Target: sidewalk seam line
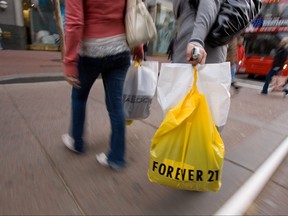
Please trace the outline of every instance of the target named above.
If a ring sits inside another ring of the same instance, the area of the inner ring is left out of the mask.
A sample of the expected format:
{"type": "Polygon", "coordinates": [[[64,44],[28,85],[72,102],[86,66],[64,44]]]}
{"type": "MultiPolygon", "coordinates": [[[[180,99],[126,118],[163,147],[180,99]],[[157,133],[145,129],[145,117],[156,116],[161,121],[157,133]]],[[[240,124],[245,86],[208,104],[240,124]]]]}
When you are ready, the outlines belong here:
{"type": "Polygon", "coordinates": [[[282,184],[277,182],[278,181],[272,180],[273,183],[286,190],[288,190],[288,187],[287,187],[282,184]]]}
{"type": "Polygon", "coordinates": [[[76,205],[81,214],[81,215],[85,216],[86,215],[83,209],[78,201],[76,197],[66,182],[65,179],[59,170],[56,166],[54,162],[49,154],[41,143],[41,142],[38,137],[33,131],[31,127],[26,120],[26,119],[21,112],[18,107],[14,100],[10,95],[6,88],[4,86],[4,88],[6,91],[7,95],[10,99],[14,105],[21,117],[27,126],[28,129],[32,134],[36,140],[41,149],[46,157],[46,158],[52,169],[56,174],[61,181],[69,195],[72,199],[73,201],[76,205]]]}
{"type": "Polygon", "coordinates": [[[152,127],[157,130],[159,127],[156,126],[151,123],[148,122],[144,120],[139,120],[140,122],[144,124],[152,127]]]}
{"type": "Polygon", "coordinates": [[[246,170],[252,173],[254,173],[254,171],[245,166],[242,165],[236,162],[231,160],[232,159],[224,158],[224,160],[233,164],[246,170]]]}

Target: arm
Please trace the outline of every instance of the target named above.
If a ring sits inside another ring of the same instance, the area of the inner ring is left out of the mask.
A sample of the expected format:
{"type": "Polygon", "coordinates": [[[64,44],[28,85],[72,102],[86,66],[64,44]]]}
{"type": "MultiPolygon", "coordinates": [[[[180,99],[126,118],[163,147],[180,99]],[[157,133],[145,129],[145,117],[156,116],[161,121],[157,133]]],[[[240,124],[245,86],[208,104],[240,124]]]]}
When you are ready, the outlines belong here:
{"type": "MultiPolygon", "coordinates": [[[[78,0],[67,0],[65,1],[66,7],[66,19],[65,42],[65,54],[64,58],[65,74],[67,78],[73,80],[72,78],[76,79],[77,82],[77,76],[78,78],[77,66],[78,50],[79,44],[82,38],[82,34],[84,25],[83,4],[82,1],[78,0]]],[[[70,84],[74,84],[72,83],[68,80],[70,84]]]]}
{"type": "Polygon", "coordinates": [[[201,46],[204,47],[204,41],[216,19],[217,16],[220,9],[221,4],[222,0],[199,0],[199,5],[197,10],[197,14],[195,22],[193,31],[191,37],[190,42],[192,42],[201,46]]]}
{"type": "Polygon", "coordinates": [[[287,50],[286,52],[285,48],[282,48],[280,52],[277,54],[276,53],[275,59],[276,59],[274,67],[275,65],[277,68],[277,66],[282,69],[284,65],[287,58],[287,50]]]}
{"type": "Polygon", "coordinates": [[[205,63],[206,57],[207,55],[204,49],[204,41],[217,17],[218,12],[219,12],[222,1],[220,0],[200,0],[199,5],[197,10],[197,14],[192,34],[188,44],[187,49],[186,55],[188,62],[192,54],[191,53],[192,49],[196,46],[196,47],[200,48],[201,59],[198,60],[198,63],[203,64],[205,63]]]}
{"type": "Polygon", "coordinates": [[[133,59],[133,60],[137,61],[141,61],[144,57],[144,47],[143,49],[144,44],[139,44],[141,45],[138,45],[131,50],[132,51],[133,59]]]}

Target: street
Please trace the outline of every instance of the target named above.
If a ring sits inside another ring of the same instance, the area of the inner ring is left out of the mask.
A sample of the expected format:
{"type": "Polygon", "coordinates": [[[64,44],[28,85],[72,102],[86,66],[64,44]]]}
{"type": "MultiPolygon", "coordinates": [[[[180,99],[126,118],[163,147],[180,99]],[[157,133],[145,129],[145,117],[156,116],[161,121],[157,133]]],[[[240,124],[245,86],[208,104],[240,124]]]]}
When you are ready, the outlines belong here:
{"type": "Polygon", "coordinates": [[[218,1],[157,0],[85,1],[69,0],[0,0],[0,215],[141,215],[145,216],[168,215],[237,216],[288,215],[288,62],[288,0],[218,1]],[[205,64],[224,61],[226,67],[218,70],[216,64],[204,65],[205,75],[186,64],[205,64]],[[140,116],[143,112],[143,100],[145,104],[145,118],[131,120],[128,113],[132,108],[140,116]],[[185,96],[186,84],[194,87],[182,104],[175,101],[185,96]],[[137,59],[152,61],[155,67],[144,71],[145,64],[137,59]],[[190,67],[185,72],[170,62],[177,62],[190,67]],[[131,59],[141,70],[130,67],[125,80],[125,73],[131,59]],[[166,98],[162,100],[160,87],[163,82],[166,98]],[[169,101],[174,104],[166,108],[161,104],[169,101]],[[174,70],[165,68],[163,63],[169,63],[174,70]],[[265,80],[265,76],[272,79],[269,85],[265,80]],[[141,89],[139,94],[135,94],[135,88],[141,89]],[[153,72],[153,81],[147,77],[153,72]],[[175,110],[166,113],[178,103],[175,110]],[[120,103],[124,103],[124,115],[120,103]],[[220,81],[222,74],[226,83],[220,81]],[[139,72],[145,75],[139,78],[139,72]],[[124,90],[121,94],[124,80],[124,90]]]}
{"type": "MultiPolygon", "coordinates": [[[[105,106],[103,88],[101,80],[97,80],[92,89],[87,107],[87,132],[85,136],[88,147],[87,153],[80,156],[72,153],[65,148],[61,141],[61,134],[68,131],[70,116],[70,95],[71,88],[63,79],[61,64],[58,53],[31,51],[16,52],[4,50],[0,52],[0,74],[5,74],[0,77],[0,90],[1,94],[0,103],[0,137],[1,159],[0,168],[2,172],[0,203],[0,215],[16,215],[20,214],[35,215],[168,215],[213,215],[256,173],[258,169],[286,139],[288,132],[288,98],[284,98],[282,93],[274,92],[265,96],[259,94],[264,81],[237,76],[237,81],[242,87],[238,93],[231,89],[231,105],[228,120],[221,135],[225,144],[225,159],[222,180],[222,187],[218,193],[203,193],[177,190],[149,182],[147,176],[151,139],[162,120],[163,116],[155,96],[152,104],[151,115],[145,120],[134,121],[127,129],[127,155],[128,167],[122,172],[116,173],[96,163],[95,154],[107,150],[110,126],[105,106]],[[59,80],[44,80],[50,77],[58,77],[59,80]],[[42,80],[34,82],[38,75],[42,80]],[[21,54],[25,63],[21,62],[21,54]],[[11,70],[11,75],[6,73],[11,70]]],[[[246,211],[245,215],[288,215],[288,207],[286,203],[288,196],[288,164],[287,155],[262,192],[246,211]]],[[[165,58],[147,57],[151,60],[166,61],[165,58]]]]}

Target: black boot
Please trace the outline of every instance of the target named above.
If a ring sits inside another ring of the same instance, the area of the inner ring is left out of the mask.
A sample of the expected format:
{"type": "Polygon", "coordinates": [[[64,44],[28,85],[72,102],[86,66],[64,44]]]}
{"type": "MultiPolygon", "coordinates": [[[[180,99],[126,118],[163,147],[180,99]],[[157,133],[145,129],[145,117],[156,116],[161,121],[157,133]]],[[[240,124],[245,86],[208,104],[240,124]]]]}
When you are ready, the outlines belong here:
{"type": "Polygon", "coordinates": [[[231,85],[235,90],[239,90],[241,87],[236,84],[235,82],[232,82],[231,85]]]}

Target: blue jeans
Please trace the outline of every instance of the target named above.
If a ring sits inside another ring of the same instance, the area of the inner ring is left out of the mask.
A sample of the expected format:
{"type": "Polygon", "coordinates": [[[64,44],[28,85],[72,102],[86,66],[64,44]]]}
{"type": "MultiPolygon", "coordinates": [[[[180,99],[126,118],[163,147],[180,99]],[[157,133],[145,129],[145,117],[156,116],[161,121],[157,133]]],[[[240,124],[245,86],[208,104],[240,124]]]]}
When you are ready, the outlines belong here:
{"type": "Polygon", "coordinates": [[[101,72],[105,93],[105,99],[106,107],[110,117],[111,129],[110,150],[108,154],[108,161],[121,166],[125,164],[124,156],[125,152],[125,118],[122,100],[123,87],[127,71],[130,65],[130,52],[125,52],[115,55],[101,58],[79,57],[78,66],[79,79],[81,88],[72,88],[72,124],[71,130],[72,136],[75,142],[75,149],[80,152],[84,151],[83,132],[84,128],[86,105],[89,93],[92,86],[95,81],[101,72]]]}
{"type": "Polygon", "coordinates": [[[235,78],[237,70],[237,64],[235,63],[231,65],[231,82],[232,84],[235,80],[235,78]]]}
{"type": "Polygon", "coordinates": [[[263,85],[262,93],[267,94],[268,92],[268,88],[270,83],[273,76],[277,75],[280,69],[278,68],[272,68],[269,72],[266,77],[264,87],[263,85]]]}

